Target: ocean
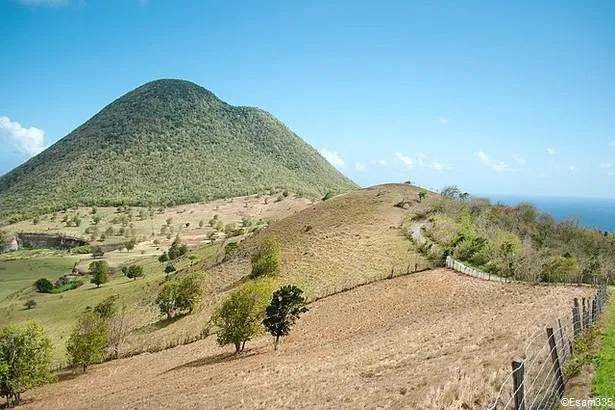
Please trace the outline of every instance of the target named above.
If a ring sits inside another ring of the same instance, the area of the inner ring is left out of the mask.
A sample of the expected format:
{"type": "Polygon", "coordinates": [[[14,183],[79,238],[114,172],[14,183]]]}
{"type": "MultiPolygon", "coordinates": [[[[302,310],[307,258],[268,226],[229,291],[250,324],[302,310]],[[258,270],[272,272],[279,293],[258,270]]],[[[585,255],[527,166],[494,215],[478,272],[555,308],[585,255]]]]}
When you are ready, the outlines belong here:
{"type": "Polygon", "coordinates": [[[488,197],[494,203],[501,203],[507,205],[514,206],[520,203],[527,202],[534,204],[539,211],[545,212],[550,214],[559,220],[564,220],[570,218],[578,219],[581,225],[586,227],[615,232],[615,199],[589,198],[542,197],[538,196],[493,195],[477,195],[480,197],[488,197]]]}

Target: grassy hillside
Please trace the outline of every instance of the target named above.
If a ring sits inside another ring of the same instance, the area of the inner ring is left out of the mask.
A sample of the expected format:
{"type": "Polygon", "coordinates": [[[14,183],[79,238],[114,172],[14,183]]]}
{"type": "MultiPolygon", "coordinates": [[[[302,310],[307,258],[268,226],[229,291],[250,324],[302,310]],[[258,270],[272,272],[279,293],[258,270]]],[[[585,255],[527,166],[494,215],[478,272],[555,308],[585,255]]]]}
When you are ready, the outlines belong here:
{"type": "Polygon", "coordinates": [[[270,114],[257,108],[238,107],[227,104],[205,89],[190,82],[178,80],[157,80],[139,87],[110,104],[92,118],[43,152],[0,178],[0,223],[19,220],[69,207],[99,205],[173,205],[257,193],[272,188],[287,188],[305,195],[320,196],[328,191],[341,192],[355,189],[356,185],[341,174],[312,148],[270,114]]]}

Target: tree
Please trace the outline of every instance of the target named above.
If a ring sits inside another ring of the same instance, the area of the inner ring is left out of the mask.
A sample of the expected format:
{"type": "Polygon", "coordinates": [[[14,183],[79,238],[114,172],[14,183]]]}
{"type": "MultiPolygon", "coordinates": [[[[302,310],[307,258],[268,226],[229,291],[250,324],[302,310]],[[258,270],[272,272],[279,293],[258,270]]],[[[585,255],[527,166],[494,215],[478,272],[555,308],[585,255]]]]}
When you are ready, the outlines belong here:
{"type": "Polygon", "coordinates": [[[180,236],[177,236],[171,245],[167,253],[168,253],[168,257],[171,261],[172,260],[176,259],[184,255],[188,250],[186,245],[185,244],[181,244],[179,237],[180,236]]]}
{"type": "Polygon", "coordinates": [[[117,295],[111,295],[96,305],[93,310],[101,319],[106,320],[111,319],[115,314],[117,310],[116,303],[120,296],[117,295]]]}
{"type": "Polygon", "coordinates": [[[164,252],[159,256],[158,261],[162,263],[167,262],[169,259],[167,252],[164,252]]]}
{"type": "Polygon", "coordinates": [[[133,250],[135,248],[136,244],[136,240],[134,238],[127,242],[126,245],[126,249],[129,251],[133,250]]]}
{"type": "Polygon", "coordinates": [[[274,282],[268,278],[258,280],[246,283],[230,294],[223,302],[215,312],[212,318],[214,325],[218,327],[217,338],[218,343],[222,346],[232,343],[235,347],[235,352],[239,353],[244,350],[246,342],[256,335],[264,331],[262,322],[265,317],[265,311],[272,294],[274,287],[274,282]]]}
{"type": "Polygon", "coordinates": [[[454,186],[447,186],[442,189],[441,194],[443,197],[452,198],[459,198],[462,194],[459,188],[458,187],[453,185],[454,186]]]}
{"type": "Polygon", "coordinates": [[[158,306],[160,310],[161,314],[166,315],[167,319],[171,319],[175,311],[176,305],[177,296],[179,285],[177,281],[169,281],[164,284],[163,287],[157,297],[155,302],[158,306]]]}
{"type": "Polygon", "coordinates": [[[278,239],[274,237],[266,237],[257,251],[252,257],[252,271],[251,275],[254,277],[259,277],[265,275],[278,273],[280,265],[280,245],[278,239]]]}
{"type": "Polygon", "coordinates": [[[302,296],[303,292],[300,288],[292,285],[287,285],[274,292],[270,303],[266,310],[266,316],[262,323],[274,338],[274,350],[278,349],[280,337],[288,335],[295,322],[301,314],[308,311],[305,298],[302,296]]]}
{"type": "Polygon", "coordinates": [[[334,196],[334,193],[330,191],[329,191],[323,196],[322,201],[326,201],[330,199],[334,196]]]}
{"type": "Polygon", "coordinates": [[[24,307],[29,310],[36,306],[37,304],[35,300],[31,299],[24,303],[24,307]]]}
{"type": "Polygon", "coordinates": [[[0,330],[0,396],[6,398],[7,406],[20,404],[22,393],[38,385],[53,381],[53,376],[51,369],[52,343],[45,330],[33,322],[22,325],[10,325],[0,330]]]}
{"type": "Polygon", "coordinates": [[[38,292],[43,293],[50,293],[53,289],[53,285],[49,280],[45,278],[41,278],[34,283],[34,286],[38,292]]]}
{"type": "Polygon", "coordinates": [[[94,225],[97,225],[102,219],[103,218],[99,215],[95,215],[92,217],[92,221],[94,225]]]}
{"type": "Polygon", "coordinates": [[[164,272],[167,274],[169,274],[176,271],[176,269],[172,263],[168,263],[165,267],[164,272]]]}
{"type": "Polygon", "coordinates": [[[420,191],[418,194],[419,202],[422,202],[424,198],[425,200],[426,194],[426,192],[424,191],[420,191]]]}
{"type": "Polygon", "coordinates": [[[130,317],[126,306],[123,302],[119,308],[109,321],[109,341],[108,345],[112,355],[116,359],[119,357],[120,351],[127,338],[131,324],[130,317]]]}
{"type": "Polygon", "coordinates": [[[131,279],[135,280],[139,277],[143,277],[144,273],[143,266],[139,265],[130,265],[127,269],[125,273],[126,276],[131,279]]]}
{"type": "Polygon", "coordinates": [[[93,261],[89,266],[89,270],[92,275],[91,283],[96,284],[98,288],[102,284],[106,283],[108,280],[109,265],[104,261],[93,261]]]}
{"type": "Polygon", "coordinates": [[[104,255],[104,251],[100,245],[96,245],[98,246],[93,246],[91,249],[92,256],[96,258],[102,257],[104,255]]]}
{"type": "Polygon", "coordinates": [[[69,357],[70,364],[74,366],[80,366],[84,373],[91,364],[99,362],[103,360],[109,341],[109,331],[108,324],[97,313],[90,311],[86,311],[80,317],[67,343],[67,350],[69,357]]]}

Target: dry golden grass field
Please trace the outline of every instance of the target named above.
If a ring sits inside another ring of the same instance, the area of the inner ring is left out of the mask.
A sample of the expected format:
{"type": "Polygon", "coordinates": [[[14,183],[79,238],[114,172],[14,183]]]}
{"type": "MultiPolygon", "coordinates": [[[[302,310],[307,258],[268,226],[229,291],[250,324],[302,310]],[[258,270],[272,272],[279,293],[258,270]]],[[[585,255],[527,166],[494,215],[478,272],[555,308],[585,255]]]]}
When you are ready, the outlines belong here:
{"type": "Polygon", "coordinates": [[[283,341],[280,352],[274,353],[270,338],[264,336],[248,343],[248,352],[234,357],[231,347],[219,348],[213,336],[201,341],[156,353],[146,354],[94,366],[85,374],[72,375],[57,383],[39,388],[24,395],[28,409],[276,408],[373,408],[414,409],[483,408],[509,370],[510,360],[517,356],[527,338],[563,310],[567,310],[573,297],[588,295],[588,288],[502,284],[472,279],[442,268],[378,282],[322,299],[312,304],[308,313],[298,321],[294,331],[283,341]]]}

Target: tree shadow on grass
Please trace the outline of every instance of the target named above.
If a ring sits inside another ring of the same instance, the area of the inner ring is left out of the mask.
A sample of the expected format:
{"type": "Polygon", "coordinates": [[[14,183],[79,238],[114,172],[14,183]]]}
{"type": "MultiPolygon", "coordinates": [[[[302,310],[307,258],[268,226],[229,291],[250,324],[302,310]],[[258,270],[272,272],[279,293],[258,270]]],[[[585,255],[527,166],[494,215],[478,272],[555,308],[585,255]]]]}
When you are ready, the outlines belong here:
{"type": "Polygon", "coordinates": [[[213,365],[218,363],[227,362],[244,359],[258,354],[257,350],[249,350],[239,354],[228,352],[218,354],[194,360],[172,368],[165,371],[161,374],[165,374],[174,371],[192,367],[197,367],[213,365]]]}
{"type": "Polygon", "coordinates": [[[134,329],[131,333],[138,334],[146,334],[167,327],[187,315],[177,315],[171,318],[165,318],[153,323],[146,324],[140,327],[134,329]]]}

